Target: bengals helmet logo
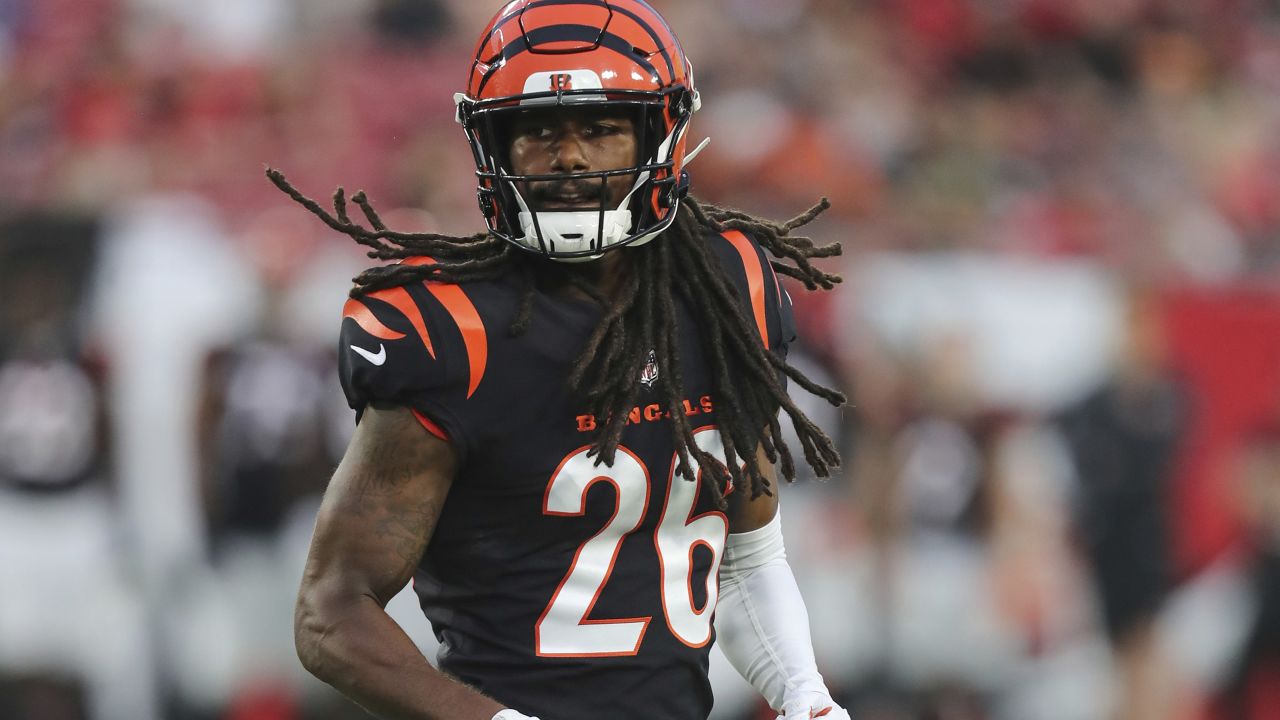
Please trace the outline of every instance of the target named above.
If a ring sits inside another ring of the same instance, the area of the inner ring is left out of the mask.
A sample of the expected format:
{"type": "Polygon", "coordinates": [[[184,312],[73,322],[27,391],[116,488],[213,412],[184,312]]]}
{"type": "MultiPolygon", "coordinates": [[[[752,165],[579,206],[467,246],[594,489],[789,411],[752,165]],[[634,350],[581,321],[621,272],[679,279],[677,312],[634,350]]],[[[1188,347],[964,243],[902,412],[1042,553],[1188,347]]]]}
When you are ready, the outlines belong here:
{"type": "Polygon", "coordinates": [[[656,355],[655,351],[651,350],[648,355],[648,359],[642,371],[640,382],[646,386],[651,388],[658,378],[658,367],[656,361],[656,355]]]}
{"type": "Polygon", "coordinates": [[[571,74],[567,73],[555,73],[550,76],[550,80],[551,90],[559,92],[573,89],[573,78],[571,74]]]}

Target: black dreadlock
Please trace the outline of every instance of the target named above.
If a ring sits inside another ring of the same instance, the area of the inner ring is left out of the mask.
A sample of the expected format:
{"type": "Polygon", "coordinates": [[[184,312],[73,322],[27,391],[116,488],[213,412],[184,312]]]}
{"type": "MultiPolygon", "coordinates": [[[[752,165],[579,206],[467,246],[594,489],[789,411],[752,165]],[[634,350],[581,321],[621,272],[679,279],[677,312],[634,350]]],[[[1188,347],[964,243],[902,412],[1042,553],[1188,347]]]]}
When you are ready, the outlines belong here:
{"type": "MultiPolygon", "coordinates": [[[[784,479],[794,481],[796,467],[782,436],[779,409],[790,417],[807,461],[819,477],[827,477],[840,458],[831,440],[788,397],[781,375],[838,407],[846,400],[840,392],[816,384],[764,347],[741,301],[705,238],[707,231],[741,230],[755,238],[773,257],[771,264],[777,273],[799,280],[808,290],[830,289],[842,279],[812,266],[811,259],[840,255],[840,243],[818,246],[809,238],[790,235],[831,206],[826,198],[805,213],[785,223],[777,224],[687,197],[675,221],[660,240],[627,251],[634,265],[613,299],[604,297],[591,283],[569,271],[563,277],[607,310],[587,341],[568,383],[601,422],[595,432],[591,453],[610,466],[638,392],[637,382],[651,350],[663,371],[656,380],[670,419],[680,475],[694,481],[694,464],[715,481],[708,483],[719,506],[724,507],[723,489],[730,480],[738,487],[747,479],[751,497],[773,493],[762,472],[755,448],[760,447],[770,463],[779,463],[784,479]],[[693,311],[706,342],[727,466],[697,446],[683,404],[676,295],[693,311]],[[673,266],[692,270],[692,282],[674,282],[673,266]]],[[[368,257],[384,261],[429,256],[438,261],[430,265],[393,264],[370,267],[355,278],[351,297],[417,282],[456,283],[497,278],[512,272],[520,273],[523,292],[509,331],[517,336],[527,330],[535,292],[537,267],[509,243],[487,233],[458,237],[429,233],[400,233],[387,228],[362,191],[352,197],[371,227],[350,220],[345,193],[340,187],[334,195],[332,214],[294,188],[279,171],[267,169],[267,176],[276,186],[331,227],[369,248],[368,257]]]]}

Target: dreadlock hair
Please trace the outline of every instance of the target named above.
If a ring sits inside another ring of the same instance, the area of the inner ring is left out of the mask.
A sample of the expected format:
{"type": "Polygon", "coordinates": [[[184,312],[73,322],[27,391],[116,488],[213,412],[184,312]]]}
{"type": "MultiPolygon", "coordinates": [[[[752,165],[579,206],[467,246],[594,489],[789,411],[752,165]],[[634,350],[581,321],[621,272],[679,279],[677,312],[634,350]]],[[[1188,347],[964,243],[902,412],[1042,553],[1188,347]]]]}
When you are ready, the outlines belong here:
{"type": "MultiPolygon", "coordinates": [[[[651,351],[662,370],[656,383],[669,416],[680,475],[695,481],[694,465],[714,481],[707,484],[721,509],[728,483],[741,488],[745,479],[751,498],[773,493],[761,469],[757,446],[788,482],[795,479],[795,464],[782,435],[779,408],[790,418],[808,464],[818,477],[827,477],[840,460],[832,440],[795,405],[785,390],[783,375],[837,407],[846,401],[842,393],[816,384],[764,346],[737,293],[705,238],[707,233],[739,230],[752,236],[771,254],[774,271],[799,281],[809,290],[830,289],[842,279],[813,266],[811,259],[840,255],[840,244],[817,245],[809,238],[791,235],[831,206],[826,198],[797,218],[778,224],[686,197],[672,226],[652,243],[627,250],[630,269],[612,300],[576,273],[554,270],[606,308],[603,316],[588,339],[567,382],[601,421],[592,440],[591,454],[610,466],[638,393],[638,379],[651,351]],[[677,303],[679,295],[695,316],[706,347],[727,465],[698,447],[683,405],[677,303]],[[675,282],[674,266],[692,273],[691,282],[675,282]]],[[[391,261],[427,255],[437,261],[429,265],[390,264],[371,267],[355,277],[351,297],[417,282],[455,283],[492,279],[519,272],[524,290],[508,331],[517,336],[528,328],[536,286],[537,260],[487,232],[463,238],[430,233],[402,233],[387,228],[362,191],[352,196],[370,227],[351,221],[344,190],[334,193],[332,213],[298,191],[280,172],[269,168],[266,175],[276,186],[332,228],[369,248],[369,258],[391,261]]]]}

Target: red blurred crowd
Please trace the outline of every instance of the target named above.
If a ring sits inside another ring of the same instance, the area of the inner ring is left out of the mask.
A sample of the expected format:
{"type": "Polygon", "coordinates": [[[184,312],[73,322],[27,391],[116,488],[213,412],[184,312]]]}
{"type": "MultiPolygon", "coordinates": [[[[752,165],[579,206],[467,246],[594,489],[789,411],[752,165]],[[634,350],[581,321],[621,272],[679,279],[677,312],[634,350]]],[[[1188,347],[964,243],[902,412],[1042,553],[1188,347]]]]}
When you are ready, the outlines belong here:
{"type": "MultiPolygon", "coordinates": [[[[1280,221],[1280,143],[1275,125],[1280,59],[1274,4],[1252,0],[1058,0],[851,2],[832,0],[660,2],[690,49],[708,110],[696,129],[717,141],[698,168],[696,192],[748,206],[790,211],[827,192],[861,248],[983,248],[1013,252],[1089,254],[1146,275],[1219,280],[1270,270],[1280,221]]],[[[385,204],[424,206],[448,226],[471,230],[469,162],[452,117],[451,95],[460,83],[473,32],[490,10],[458,2],[230,3],[239,13],[168,0],[6,0],[0,19],[0,143],[5,207],[100,208],[142,193],[195,192],[214,200],[235,223],[279,201],[259,180],[263,164],[278,166],[314,192],[342,184],[364,188],[385,204]]]]}

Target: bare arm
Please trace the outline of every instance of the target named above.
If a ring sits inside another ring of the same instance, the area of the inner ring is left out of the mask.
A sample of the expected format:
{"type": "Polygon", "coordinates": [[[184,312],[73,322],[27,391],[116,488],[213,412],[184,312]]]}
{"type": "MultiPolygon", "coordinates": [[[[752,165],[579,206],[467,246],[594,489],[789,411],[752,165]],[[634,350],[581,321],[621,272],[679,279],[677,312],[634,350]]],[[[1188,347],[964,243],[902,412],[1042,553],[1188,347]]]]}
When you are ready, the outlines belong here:
{"type": "Polygon", "coordinates": [[[435,528],[456,470],[456,457],[448,444],[425,431],[407,409],[368,407],[323,499],[295,611],[295,644],[305,668],[384,720],[490,720],[503,706],[434,669],[399,626],[385,613],[385,605],[408,583],[435,528]]]}
{"type": "Polygon", "coordinates": [[[773,494],[751,499],[749,491],[737,491],[729,494],[726,500],[728,504],[727,513],[730,533],[743,533],[763,527],[774,517],[778,509],[779,484],[774,467],[768,460],[762,448],[757,450],[757,460],[762,473],[769,482],[773,494]]]}

